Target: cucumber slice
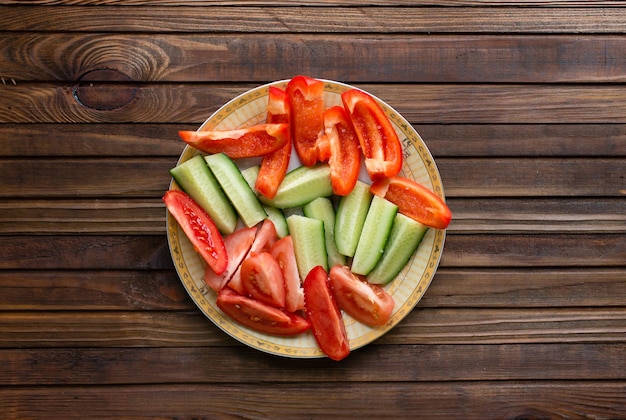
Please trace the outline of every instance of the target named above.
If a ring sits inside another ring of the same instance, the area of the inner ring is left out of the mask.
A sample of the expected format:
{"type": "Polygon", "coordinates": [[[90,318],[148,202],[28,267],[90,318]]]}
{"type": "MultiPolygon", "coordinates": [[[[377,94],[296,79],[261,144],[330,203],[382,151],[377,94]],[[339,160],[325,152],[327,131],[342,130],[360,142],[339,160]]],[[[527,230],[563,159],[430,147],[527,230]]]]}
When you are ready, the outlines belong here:
{"type": "Polygon", "coordinates": [[[322,163],[312,167],[301,166],[287,173],[279,188],[274,199],[269,199],[261,195],[259,198],[264,204],[279,208],[290,208],[304,205],[318,197],[326,197],[332,195],[332,187],[330,179],[330,168],[328,164],[322,163]]]}
{"type": "Polygon", "coordinates": [[[204,209],[214,221],[221,233],[225,235],[232,233],[235,229],[237,222],[237,215],[235,211],[215,177],[207,165],[202,155],[197,155],[192,158],[171,169],[170,173],[178,185],[204,209]]]}
{"type": "Polygon", "coordinates": [[[260,168],[257,164],[256,166],[252,166],[245,169],[241,170],[241,174],[255,194],[258,196],[259,195],[255,188],[256,178],[257,180],[260,168]]]}
{"type": "Polygon", "coordinates": [[[374,196],[370,205],[358,243],[356,251],[352,262],[351,271],[357,274],[366,275],[375,267],[382,255],[395,219],[399,207],[387,200],[378,196],[374,196]]]}
{"type": "Polygon", "coordinates": [[[301,280],[304,280],[309,272],[316,266],[321,265],[328,272],[328,263],[325,245],[325,238],[323,221],[298,215],[292,215],[287,218],[287,222],[294,245],[294,250],[299,273],[301,280]]]}
{"type": "Polygon", "coordinates": [[[388,283],[395,278],[406,265],[417,249],[428,229],[428,226],[422,224],[398,212],[395,218],[385,249],[381,258],[376,266],[367,276],[368,282],[378,284],[384,284],[388,283]]]}
{"type": "Polygon", "coordinates": [[[267,214],[267,218],[271,220],[275,227],[277,234],[279,238],[283,238],[289,234],[286,218],[280,209],[275,208],[270,206],[263,205],[264,210],[267,214]]]}
{"type": "Polygon", "coordinates": [[[340,253],[346,256],[350,257],[354,256],[367,214],[372,198],[369,185],[361,181],[357,181],[356,185],[351,193],[341,198],[337,211],[335,226],[335,239],[337,248],[340,253]]]}
{"type": "Polygon", "coordinates": [[[242,220],[244,224],[248,227],[254,226],[266,218],[267,216],[261,204],[235,164],[228,156],[222,153],[218,153],[204,157],[206,162],[242,220]]]}
{"type": "Polygon", "coordinates": [[[318,197],[318,198],[305,205],[303,211],[305,216],[323,221],[324,225],[326,249],[328,258],[328,263],[329,267],[339,264],[344,266],[346,263],[346,257],[338,251],[335,240],[335,210],[332,201],[326,197],[318,197]]]}

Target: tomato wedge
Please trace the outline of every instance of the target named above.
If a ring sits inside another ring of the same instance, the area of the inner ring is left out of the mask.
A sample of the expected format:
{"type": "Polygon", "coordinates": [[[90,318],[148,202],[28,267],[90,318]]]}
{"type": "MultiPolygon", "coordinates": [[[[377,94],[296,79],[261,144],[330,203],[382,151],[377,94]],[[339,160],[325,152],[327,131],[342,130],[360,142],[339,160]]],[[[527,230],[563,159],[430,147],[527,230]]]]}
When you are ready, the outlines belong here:
{"type": "Polygon", "coordinates": [[[416,182],[407,178],[396,176],[395,177],[383,179],[373,182],[370,188],[371,192],[390,201],[398,206],[398,211],[403,214],[425,225],[439,229],[445,229],[449,224],[453,215],[444,201],[427,188],[416,182]]]}
{"type": "Polygon", "coordinates": [[[214,222],[204,209],[197,204],[191,197],[182,191],[178,190],[169,190],[164,195],[163,200],[168,210],[180,225],[184,232],[191,242],[194,248],[202,257],[216,274],[222,274],[226,270],[228,263],[228,257],[223,239],[217,227],[214,222]]]}
{"type": "MultiPolygon", "coordinates": [[[[286,91],[290,105],[291,136],[294,148],[302,164],[306,166],[312,166],[320,160],[317,144],[323,133],[323,124],[324,102],[323,98],[324,90],[324,83],[320,80],[304,76],[295,76],[287,84],[286,91]]],[[[322,161],[326,153],[322,152],[322,161]]]]}
{"type": "Polygon", "coordinates": [[[389,320],[395,304],[393,297],[386,292],[382,287],[369,283],[361,277],[351,272],[349,267],[345,266],[337,265],[332,267],[329,274],[331,289],[339,307],[358,321],[370,326],[380,326],[386,324],[389,320]]]}
{"type": "MultiPolygon", "coordinates": [[[[275,197],[277,190],[284,178],[288,168],[292,149],[292,144],[289,131],[287,131],[288,139],[284,146],[264,156],[261,163],[257,179],[255,185],[256,190],[265,196],[271,199],[275,197]]],[[[289,102],[285,91],[274,86],[269,86],[267,121],[269,123],[289,123],[289,102]]]]}
{"type": "Polygon", "coordinates": [[[257,228],[253,227],[245,228],[245,227],[235,231],[231,234],[224,237],[224,242],[228,258],[228,264],[226,270],[220,275],[216,274],[208,265],[206,269],[203,277],[206,284],[214,290],[219,291],[225,286],[232,276],[238,269],[241,263],[249,251],[256,235],[257,228]]]}
{"type": "Polygon", "coordinates": [[[271,249],[271,254],[276,260],[282,272],[285,289],[285,310],[291,312],[304,309],[304,296],[299,275],[294,249],[292,237],[289,235],[275,242],[271,249]]]}
{"type": "Polygon", "coordinates": [[[285,285],[281,269],[275,258],[268,252],[262,252],[260,253],[252,253],[241,263],[241,277],[242,283],[245,289],[252,298],[277,308],[285,308],[285,285]]]}
{"type": "Polygon", "coordinates": [[[309,322],[302,316],[292,313],[287,313],[278,309],[239,294],[225,286],[218,294],[216,302],[217,306],[227,315],[236,321],[245,326],[260,332],[273,335],[288,336],[300,334],[306,331],[310,328],[309,322]]]}
{"type": "Polygon", "coordinates": [[[336,302],[333,298],[327,273],[322,266],[316,266],[309,273],[305,279],[303,284],[307,317],[310,323],[316,341],[321,350],[330,358],[337,361],[341,360],[348,356],[350,352],[350,347],[341,312],[336,302]]]}
{"type": "Polygon", "coordinates": [[[396,132],[387,116],[376,100],[366,92],[356,89],[351,89],[342,93],[341,97],[345,108],[357,134],[365,159],[366,168],[372,181],[386,177],[396,176],[401,169],[403,160],[401,144],[396,132]]]}
{"type": "Polygon", "coordinates": [[[232,130],[218,131],[179,131],[179,136],[189,145],[203,152],[211,154],[222,152],[231,158],[236,158],[257,157],[266,155],[284,146],[289,140],[289,124],[259,124],[252,127],[232,130]]]}
{"type": "Polygon", "coordinates": [[[358,138],[354,129],[344,108],[340,106],[335,106],[326,110],[324,114],[325,137],[329,143],[330,153],[329,164],[331,172],[331,181],[333,192],[337,195],[344,196],[349,194],[353,189],[358,179],[361,163],[361,153],[358,138]]]}

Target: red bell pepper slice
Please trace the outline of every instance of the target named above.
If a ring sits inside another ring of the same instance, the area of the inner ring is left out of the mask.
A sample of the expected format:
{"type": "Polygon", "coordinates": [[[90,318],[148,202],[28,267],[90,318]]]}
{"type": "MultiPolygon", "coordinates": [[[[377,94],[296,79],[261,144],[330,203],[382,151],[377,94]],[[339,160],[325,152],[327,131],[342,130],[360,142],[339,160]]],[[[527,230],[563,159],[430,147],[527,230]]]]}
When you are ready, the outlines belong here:
{"type": "Polygon", "coordinates": [[[252,127],[232,130],[200,131],[180,131],[179,136],[189,145],[203,152],[210,154],[219,153],[223,153],[232,158],[236,158],[257,157],[266,155],[284,146],[289,140],[289,124],[259,124],[252,127]]]}
{"type": "Polygon", "coordinates": [[[351,89],[342,93],[342,101],[357,134],[365,159],[365,165],[372,181],[386,177],[395,176],[401,169],[403,161],[401,144],[397,134],[386,114],[376,100],[366,92],[356,89],[351,89]]]}
{"type": "Polygon", "coordinates": [[[331,183],[333,191],[336,195],[344,196],[349,194],[353,189],[358,179],[361,163],[361,153],[358,138],[354,129],[344,108],[340,106],[335,106],[326,110],[324,114],[325,136],[330,146],[330,156],[329,160],[331,183]]]}
{"type": "Polygon", "coordinates": [[[292,141],[296,152],[302,164],[311,167],[320,160],[326,160],[328,148],[322,147],[318,152],[318,143],[323,134],[324,92],[324,85],[323,81],[304,76],[296,76],[288,82],[286,90],[290,105],[291,117],[290,115],[292,141]]]}
{"type": "MultiPolygon", "coordinates": [[[[265,196],[271,199],[275,197],[277,190],[284,178],[288,168],[292,149],[292,144],[289,131],[287,133],[288,139],[284,146],[264,156],[261,163],[257,179],[255,185],[256,190],[265,196]]],[[[269,87],[267,121],[269,123],[289,123],[289,103],[285,90],[272,86],[269,87]]]]}
{"type": "Polygon", "coordinates": [[[179,224],[195,249],[213,270],[216,274],[220,275],[224,273],[228,265],[228,257],[223,238],[214,222],[204,209],[199,205],[188,195],[182,191],[178,190],[169,190],[164,195],[163,200],[168,210],[179,224]]]}
{"type": "Polygon", "coordinates": [[[427,188],[416,182],[407,178],[396,176],[391,178],[386,178],[373,182],[369,190],[374,194],[384,198],[397,205],[399,212],[425,225],[439,229],[445,229],[449,224],[453,215],[444,201],[427,188]]]}

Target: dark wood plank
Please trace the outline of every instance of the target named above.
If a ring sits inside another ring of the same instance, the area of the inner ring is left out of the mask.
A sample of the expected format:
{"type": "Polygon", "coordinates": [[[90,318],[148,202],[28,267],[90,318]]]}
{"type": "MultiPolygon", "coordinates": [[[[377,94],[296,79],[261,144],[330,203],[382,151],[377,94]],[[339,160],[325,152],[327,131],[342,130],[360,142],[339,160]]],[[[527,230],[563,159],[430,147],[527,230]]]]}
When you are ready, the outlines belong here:
{"type": "MultiPolygon", "coordinates": [[[[526,85],[406,84],[358,84],[359,87],[383,99],[413,124],[525,124],[626,123],[626,100],[621,86],[596,85],[526,85]]],[[[134,87],[132,100],[122,107],[115,100],[107,110],[90,108],[77,102],[73,94],[76,86],[72,84],[7,84],[0,99],[0,123],[159,123],[200,124],[218,108],[236,96],[258,85],[252,84],[228,84],[224,85],[198,84],[151,84],[134,87]]],[[[105,87],[96,83],[87,88],[94,90],[94,96],[102,89],[107,96],[117,89],[126,90],[129,84],[118,85],[107,83],[105,87]]]]}
{"type": "MultiPolygon", "coordinates": [[[[0,33],[0,45],[4,46],[0,63],[0,74],[5,82],[56,81],[65,82],[92,81],[177,82],[204,82],[208,81],[257,82],[303,74],[341,81],[419,83],[523,83],[626,82],[626,60],[621,52],[626,48],[626,39],[620,36],[602,35],[517,36],[505,35],[379,35],[267,34],[262,37],[252,34],[197,34],[191,35],[163,34],[157,37],[149,34],[28,33],[0,33]],[[363,66],[362,57],[367,57],[369,65],[363,66]]],[[[86,96],[80,90],[78,96],[86,96]]]]}
{"type": "Polygon", "coordinates": [[[4,412],[10,419],[47,417],[51,412],[65,419],[77,413],[86,416],[149,418],[196,418],[200,415],[212,418],[275,418],[279,419],[310,418],[330,418],[340,413],[345,418],[413,418],[418,413],[428,413],[428,418],[563,418],[576,417],[621,418],[626,416],[625,404],[626,384],[622,381],[598,381],[576,382],[561,381],[505,382],[457,382],[452,388],[449,383],[393,383],[375,384],[334,382],[314,384],[302,383],[291,384],[259,383],[264,375],[260,375],[242,384],[207,384],[136,386],[84,386],[5,388],[0,390],[0,403],[4,408],[4,412]]]}
{"type": "Polygon", "coordinates": [[[626,368],[626,362],[622,355],[626,348],[623,343],[582,344],[430,345],[371,345],[355,351],[339,367],[330,359],[292,359],[276,357],[245,347],[126,348],[122,349],[94,348],[40,349],[0,349],[0,357],[9,363],[0,364],[0,383],[5,386],[138,384],[245,383],[249,379],[263,376],[265,382],[282,383],[310,383],[331,382],[370,383],[442,381],[563,380],[575,380],[582,375],[589,380],[620,380],[626,368]],[[41,365],[44,369],[32,369],[41,365]]]}

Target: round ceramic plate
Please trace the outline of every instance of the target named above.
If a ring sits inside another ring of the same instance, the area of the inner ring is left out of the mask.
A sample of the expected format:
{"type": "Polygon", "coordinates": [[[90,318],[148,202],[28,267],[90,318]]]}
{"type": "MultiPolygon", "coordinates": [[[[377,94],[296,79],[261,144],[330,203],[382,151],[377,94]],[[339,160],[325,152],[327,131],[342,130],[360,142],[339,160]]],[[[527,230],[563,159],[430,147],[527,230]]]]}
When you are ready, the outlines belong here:
{"type": "MultiPolygon", "coordinates": [[[[185,288],[195,303],[211,321],[230,336],[251,347],[269,353],[286,357],[303,358],[325,357],[317,345],[311,332],[292,337],[281,337],[264,334],[247,328],[233,321],[216,306],[216,293],[204,284],[203,275],[205,265],[169,211],[166,222],[169,248],[178,274],[185,288]]],[[[445,234],[444,230],[429,229],[417,251],[397,277],[385,287],[395,300],[395,307],[389,322],[381,327],[373,328],[363,325],[344,313],[344,320],[351,350],[367,345],[394,328],[415,306],[428,288],[438,266],[443,249],[445,234]]],[[[400,175],[414,180],[429,188],[444,200],[443,188],[438,170],[428,149],[419,135],[401,115],[381,100],[377,99],[390,119],[403,145],[404,162],[400,175]]],[[[250,126],[265,122],[266,117],[269,86],[273,85],[284,88],[288,80],[283,80],[252,89],[228,102],[206,120],[199,130],[225,130],[250,126]]],[[[341,93],[353,87],[337,82],[325,80],[325,107],[341,105],[341,93]]],[[[180,157],[179,164],[200,153],[187,145],[180,157]]],[[[179,188],[172,180],[171,188],[179,188]]]]}

